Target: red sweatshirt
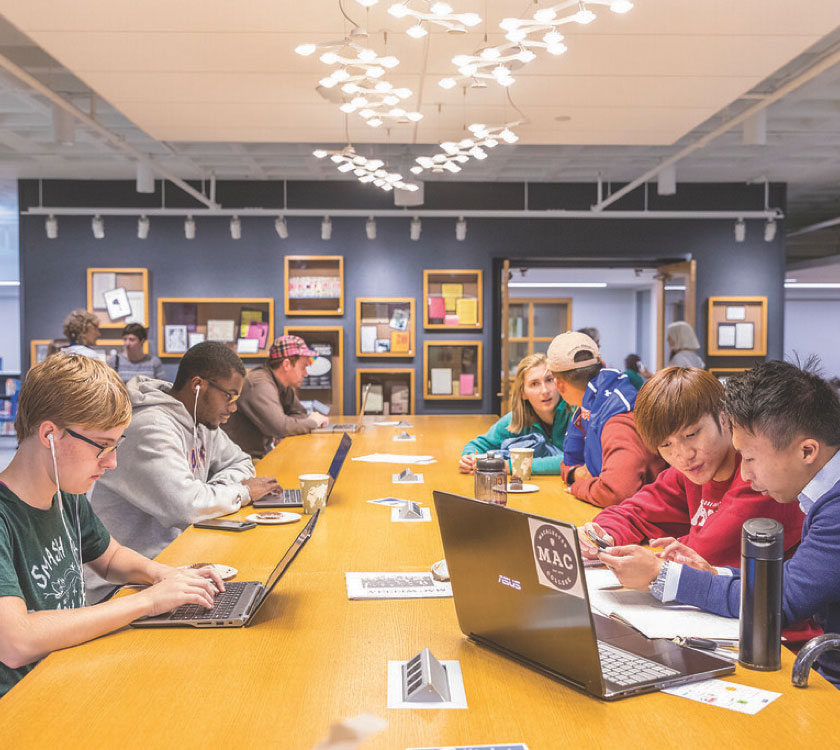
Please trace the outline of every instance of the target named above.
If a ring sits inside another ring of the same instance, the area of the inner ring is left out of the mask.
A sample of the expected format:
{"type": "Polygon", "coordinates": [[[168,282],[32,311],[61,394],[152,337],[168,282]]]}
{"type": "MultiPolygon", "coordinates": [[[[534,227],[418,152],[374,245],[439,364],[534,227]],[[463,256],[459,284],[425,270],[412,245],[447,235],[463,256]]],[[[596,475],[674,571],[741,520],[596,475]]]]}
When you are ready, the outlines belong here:
{"type": "MultiPolygon", "coordinates": [[[[579,499],[601,507],[617,504],[637,493],[644,485],[654,481],[657,476],[667,465],[658,455],[650,452],[644,445],[635,428],[633,412],[618,414],[610,418],[601,431],[602,469],[598,476],[574,481],[569,488],[569,492],[579,499]]],[[[562,464],[562,478],[566,481],[570,467],[562,464]]],[[[581,427],[579,418],[577,426],[581,427]]]]}
{"type": "Polygon", "coordinates": [[[741,528],[745,520],[758,517],[777,519],[784,527],[786,552],[799,543],[804,516],[798,503],[780,504],[770,497],[754,492],[739,474],[741,457],[738,453],[732,478],[721,482],[711,481],[701,486],[692,483],[679,471],[671,467],[662,472],[656,480],[616,506],[603,510],[594,519],[615,541],[617,546],[636,543],[653,538],[673,536],[697,552],[711,565],[740,567],[741,528]]]}

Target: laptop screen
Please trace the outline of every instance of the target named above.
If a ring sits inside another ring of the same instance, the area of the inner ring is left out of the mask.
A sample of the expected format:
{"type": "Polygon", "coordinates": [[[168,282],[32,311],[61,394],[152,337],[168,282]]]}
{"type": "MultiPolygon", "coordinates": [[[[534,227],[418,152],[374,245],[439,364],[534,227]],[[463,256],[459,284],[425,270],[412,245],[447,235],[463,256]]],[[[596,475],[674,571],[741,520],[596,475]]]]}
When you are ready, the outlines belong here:
{"type": "Polygon", "coordinates": [[[340,471],[346,458],[352,443],[350,436],[345,432],[342,437],[336,452],[329,468],[328,473],[331,478],[331,487],[337,479],[340,471]]]}
{"type": "Polygon", "coordinates": [[[570,524],[435,490],[434,498],[445,555],[450,573],[457,616],[463,633],[494,646],[536,666],[594,690],[600,689],[600,666],[595,631],[591,616],[575,528],[570,524]]]}
{"type": "Polygon", "coordinates": [[[319,516],[321,510],[317,510],[309,521],[287,550],[283,557],[278,563],[268,578],[252,612],[251,619],[271,591],[288,568],[297,555],[300,550],[311,536],[313,530],[319,516]]]}

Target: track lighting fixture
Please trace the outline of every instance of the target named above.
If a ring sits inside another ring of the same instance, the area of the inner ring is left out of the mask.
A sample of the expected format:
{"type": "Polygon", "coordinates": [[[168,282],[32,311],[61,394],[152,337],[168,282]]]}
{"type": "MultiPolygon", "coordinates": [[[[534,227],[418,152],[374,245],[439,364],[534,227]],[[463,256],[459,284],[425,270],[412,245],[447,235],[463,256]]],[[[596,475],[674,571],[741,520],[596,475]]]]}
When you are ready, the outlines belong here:
{"type": "Polygon", "coordinates": [[[151,168],[145,162],[138,162],[136,165],[136,192],[141,193],[154,193],[155,189],[154,178],[154,174],[151,168]]]}
{"type": "Polygon", "coordinates": [[[286,221],[285,217],[281,216],[275,220],[275,229],[278,235],[282,239],[288,239],[288,230],[286,221]]]}
{"type": "Polygon", "coordinates": [[[370,240],[374,240],[376,237],[376,223],[375,219],[371,215],[368,219],[365,224],[366,237],[370,240]]]}
{"type": "Polygon", "coordinates": [[[241,221],[238,216],[234,215],[230,221],[230,230],[231,236],[233,240],[237,240],[241,239],[242,230],[241,227],[241,221]]]}
{"type": "Polygon", "coordinates": [[[48,239],[56,239],[58,235],[58,222],[57,218],[53,215],[49,215],[45,221],[45,227],[46,235],[48,239]]]}
{"type": "Polygon", "coordinates": [[[467,229],[467,224],[465,218],[463,217],[459,217],[456,223],[456,241],[464,241],[466,237],[467,229]]]}
{"type": "Polygon", "coordinates": [[[104,221],[101,216],[97,215],[92,218],[92,230],[93,234],[96,239],[103,239],[105,235],[104,226],[104,221]]]}
{"type": "Polygon", "coordinates": [[[413,241],[417,241],[420,239],[421,231],[422,227],[420,218],[415,216],[411,221],[410,226],[410,239],[413,241]]]}
{"type": "Polygon", "coordinates": [[[196,235],[196,225],[195,221],[192,216],[188,216],[185,220],[184,227],[185,238],[189,240],[193,240],[196,235]]]}
{"type": "Polygon", "coordinates": [[[140,216],[138,219],[137,235],[139,239],[145,240],[148,236],[150,227],[150,222],[148,216],[140,216]]]}
{"type": "Polygon", "coordinates": [[[775,239],[777,227],[776,224],[775,219],[771,218],[768,218],[765,224],[764,231],[764,240],[767,242],[771,242],[775,239]]]}
{"type": "Polygon", "coordinates": [[[745,241],[746,231],[746,226],[744,221],[741,217],[736,221],[734,229],[735,237],[736,242],[741,243],[745,241]]]}
{"type": "Polygon", "coordinates": [[[331,239],[332,228],[332,224],[329,216],[325,216],[322,221],[321,226],[321,236],[322,240],[327,241],[331,239]]]}

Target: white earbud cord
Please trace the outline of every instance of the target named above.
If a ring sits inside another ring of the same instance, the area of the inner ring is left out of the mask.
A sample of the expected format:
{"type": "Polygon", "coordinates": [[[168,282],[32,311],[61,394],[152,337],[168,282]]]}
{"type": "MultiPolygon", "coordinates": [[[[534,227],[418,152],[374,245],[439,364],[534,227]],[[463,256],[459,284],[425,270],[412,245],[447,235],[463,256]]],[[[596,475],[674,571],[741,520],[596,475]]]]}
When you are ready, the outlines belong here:
{"type": "Polygon", "coordinates": [[[193,416],[194,421],[193,428],[194,447],[193,448],[195,455],[195,466],[192,468],[194,473],[198,465],[199,456],[198,449],[197,418],[197,403],[199,395],[200,386],[196,384],[195,393],[195,398],[193,416]]]}
{"type": "MultiPolygon", "coordinates": [[[[54,443],[50,438],[50,446],[56,486],[56,493],[59,505],[59,512],[65,532],[71,545],[71,551],[78,566],[79,580],[79,584],[82,606],[86,606],[86,597],[81,548],[81,540],[80,517],[77,497],[76,504],[77,547],[73,550],[73,540],[68,528],[65,518],[63,498],[61,494],[54,443]]],[[[48,437],[52,438],[52,434],[48,437]]]]}

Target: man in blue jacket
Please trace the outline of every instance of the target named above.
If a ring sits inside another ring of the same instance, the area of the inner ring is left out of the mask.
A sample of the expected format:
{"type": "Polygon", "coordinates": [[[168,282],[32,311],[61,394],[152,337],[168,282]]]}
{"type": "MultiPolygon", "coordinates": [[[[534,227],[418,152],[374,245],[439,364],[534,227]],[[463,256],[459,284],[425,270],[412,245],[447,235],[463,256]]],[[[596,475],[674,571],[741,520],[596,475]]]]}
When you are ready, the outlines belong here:
{"type": "MultiPolygon", "coordinates": [[[[783,567],[782,627],[813,616],[826,632],[840,632],[840,495],[840,400],[836,391],[817,375],[788,363],[773,360],[727,382],[724,409],[732,425],[734,447],[742,454],[741,473],[754,490],[767,494],[780,503],[798,502],[806,515],[799,548],[783,567]]],[[[639,546],[614,547],[599,556],[616,574],[625,587],[649,591],[660,600],[694,605],[723,616],[738,617],[741,591],[740,570],[729,568],[714,568],[689,548],[673,548],[665,561],[639,546]]],[[[817,670],[840,687],[840,654],[831,650],[820,657],[817,670]]]]}
{"type": "Polygon", "coordinates": [[[633,412],[637,391],[625,374],[614,369],[603,367],[598,347],[594,340],[582,333],[569,331],[554,338],[547,351],[548,364],[554,376],[557,389],[566,403],[577,408],[565,435],[562,475],[573,495],[588,502],[603,507],[617,504],[654,480],[666,465],[659,455],[652,453],[645,445],[636,431],[633,412]]]}

